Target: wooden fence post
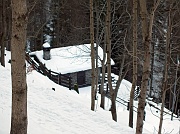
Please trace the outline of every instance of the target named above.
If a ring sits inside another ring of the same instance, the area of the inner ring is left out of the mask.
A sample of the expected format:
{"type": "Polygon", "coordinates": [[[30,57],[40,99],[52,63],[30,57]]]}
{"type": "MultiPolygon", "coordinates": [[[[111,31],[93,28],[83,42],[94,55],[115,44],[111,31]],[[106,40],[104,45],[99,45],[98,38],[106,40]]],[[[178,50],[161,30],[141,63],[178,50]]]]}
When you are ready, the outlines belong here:
{"type": "Polygon", "coordinates": [[[61,73],[59,73],[58,76],[58,84],[61,85],[61,73]]]}
{"type": "Polygon", "coordinates": [[[127,105],[127,110],[129,110],[129,106],[130,102],[128,100],[127,105]]]}
{"type": "Polygon", "coordinates": [[[140,89],[138,85],[137,90],[137,96],[139,96],[139,93],[140,89]]]}
{"type": "Polygon", "coordinates": [[[144,109],[144,114],[143,119],[145,122],[146,111],[144,109]]]}
{"type": "Polygon", "coordinates": [[[101,94],[101,85],[99,85],[99,94],[101,94]]]}
{"type": "Polygon", "coordinates": [[[48,70],[49,74],[48,75],[49,79],[51,79],[51,70],[48,70]]]}
{"type": "Polygon", "coordinates": [[[71,90],[71,77],[69,75],[69,90],[71,90]]]}
{"type": "Polygon", "coordinates": [[[43,64],[39,64],[39,70],[41,70],[42,74],[45,75],[44,72],[42,65],[43,64]]]}

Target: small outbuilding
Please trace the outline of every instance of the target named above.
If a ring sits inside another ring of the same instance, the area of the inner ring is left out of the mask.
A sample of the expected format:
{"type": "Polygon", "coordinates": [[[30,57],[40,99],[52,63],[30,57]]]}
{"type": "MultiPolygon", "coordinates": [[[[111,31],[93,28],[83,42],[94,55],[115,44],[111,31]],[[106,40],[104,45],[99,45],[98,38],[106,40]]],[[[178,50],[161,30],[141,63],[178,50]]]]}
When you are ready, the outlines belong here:
{"type": "Polygon", "coordinates": [[[51,47],[49,43],[47,42],[43,44],[43,59],[46,60],[50,60],[51,58],[51,52],[50,54],[51,47]]]}

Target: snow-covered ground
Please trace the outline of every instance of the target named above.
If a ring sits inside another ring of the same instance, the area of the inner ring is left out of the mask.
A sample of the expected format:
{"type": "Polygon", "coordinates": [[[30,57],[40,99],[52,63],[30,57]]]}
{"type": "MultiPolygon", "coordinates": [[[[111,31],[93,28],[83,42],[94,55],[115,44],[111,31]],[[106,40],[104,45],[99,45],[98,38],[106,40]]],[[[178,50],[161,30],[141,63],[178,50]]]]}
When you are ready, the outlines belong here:
{"type": "MultiPolygon", "coordinates": [[[[111,117],[111,113],[107,110],[110,105],[110,100],[106,99],[106,110],[102,110],[99,106],[100,96],[98,96],[98,102],[96,102],[96,112],[90,110],[90,91],[91,87],[81,88],[79,94],[72,90],[71,91],[64,87],[58,85],[49,80],[48,78],[40,74],[35,71],[31,71],[33,72],[27,74],[28,94],[28,134],[134,134],[135,132],[136,116],[136,112],[134,112],[134,129],[128,128],[128,112],[126,107],[118,103],[117,104],[118,118],[117,122],[112,121],[111,117]],[[53,88],[57,89],[54,91],[51,89],[53,88]]],[[[6,68],[0,67],[0,84],[1,88],[0,93],[0,134],[8,134],[10,131],[11,109],[11,79],[10,64],[6,62],[6,68]]],[[[146,120],[144,121],[144,125],[143,134],[157,134],[158,127],[159,121],[159,111],[151,107],[147,103],[146,110],[146,120]]],[[[170,115],[166,114],[164,117],[163,128],[163,134],[179,134],[180,126],[180,122],[176,117],[172,122],[170,119],[170,115]]],[[[123,80],[118,95],[121,98],[128,101],[131,85],[127,80],[123,80]]],[[[6,60],[8,61],[10,58],[10,53],[6,51],[6,60]]],[[[160,105],[154,104],[155,106],[160,107],[160,105]]],[[[137,107],[137,100],[135,104],[137,107]]]]}

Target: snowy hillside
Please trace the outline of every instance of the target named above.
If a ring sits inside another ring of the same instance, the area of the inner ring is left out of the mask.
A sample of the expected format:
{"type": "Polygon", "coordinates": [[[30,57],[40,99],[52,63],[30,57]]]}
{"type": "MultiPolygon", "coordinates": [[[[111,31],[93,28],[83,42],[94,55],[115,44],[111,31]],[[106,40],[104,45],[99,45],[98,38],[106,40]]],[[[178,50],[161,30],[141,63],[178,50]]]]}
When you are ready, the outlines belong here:
{"type": "MultiPolygon", "coordinates": [[[[49,80],[48,78],[40,74],[35,71],[31,71],[33,72],[27,74],[28,94],[28,134],[135,134],[135,125],[134,129],[128,128],[128,112],[126,107],[118,103],[117,102],[118,116],[118,122],[113,122],[111,118],[111,114],[108,110],[102,110],[99,106],[99,102],[97,103],[96,112],[90,111],[90,91],[91,87],[84,88],[80,89],[80,94],[78,94],[74,91],[71,91],[64,87],[58,85],[49,80]],[[55,87],[55,91],[51,90],[55,87]]],[[[0,67],[0,73],[1,71],[0,80],[1,89],[0,92],[0,134],[8,134],[10,131],[11,105],[11,79],[10,64],[6,63],[7,68],[0,67]]],[[[147,105],[146,108],[146,120],[144,124],[143,134],[156,134],[158,129],[159,117],[159,112],[155,109],[147,105]]],[[[179,134],[180,124],[179,120],[176,117],[172,122],[169,115],[165,115],[164,119],[165,118],[163,126],[163,134],[168,133],[175,134],[179,134]]],[[[124,79],[121,86],[118,96],[128,101],[129,95],[129,91],[132,85],[124,79]]],[[[110,102],[107,98],[106,103],[106,107],[110,106],[110,102]]],[[[6,60],[8,61],[10,54],[7,53],[6,60]]],[[[136,124],[136,114],[135,112],[134,124],[136,124]]],[[[100,101],[100,95],[97,100],[100,101]]],[[[134,104],[137,105],[137,100],[134,104]]],[[[154,105],[158,106],[157,104],[154,105]]]]}
{"type": "MultiPolygon", "coordinates": [[[[35,71],[27,75],[28,87],[28,133],[31,134],[79,134],[83,133],[86,134],[90,134],[94,133],[99,134],[103,133],[106,134],[112,133],[114,134],[118,134],[120,130],[125,134],[134,133],[132,129],[128,128],[127,126],[123,126],[111,120],[110,112],[104,111],[100,109],[96,112],[90,111],[90,105],[89,100],[80,95],[73,91],[69,91],[68,89],[55,84],[45,77],[35,71]],[[57,90],[55,91],[51,90],[53,86],[57,90]]],[[[1,123],[0,128],[0,134],[8,134],[10,131],[10,126],[11,104],[11,84],[10,71],[0,66],[0,70],[1,74],[0,79],[1,86],[0,95],[0,119],[1,123]]]]}

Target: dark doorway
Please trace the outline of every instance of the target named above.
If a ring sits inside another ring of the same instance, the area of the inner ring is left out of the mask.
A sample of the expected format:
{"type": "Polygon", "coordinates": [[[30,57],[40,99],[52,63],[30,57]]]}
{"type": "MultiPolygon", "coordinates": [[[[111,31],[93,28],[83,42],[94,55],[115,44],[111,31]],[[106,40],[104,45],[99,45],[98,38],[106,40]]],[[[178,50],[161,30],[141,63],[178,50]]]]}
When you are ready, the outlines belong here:
{"type": "Polygon", "coordinates": [[[77,82],[79,86],[86,84],[85,83],[85,71],[81,71],[77,73],[77,82]]]}

